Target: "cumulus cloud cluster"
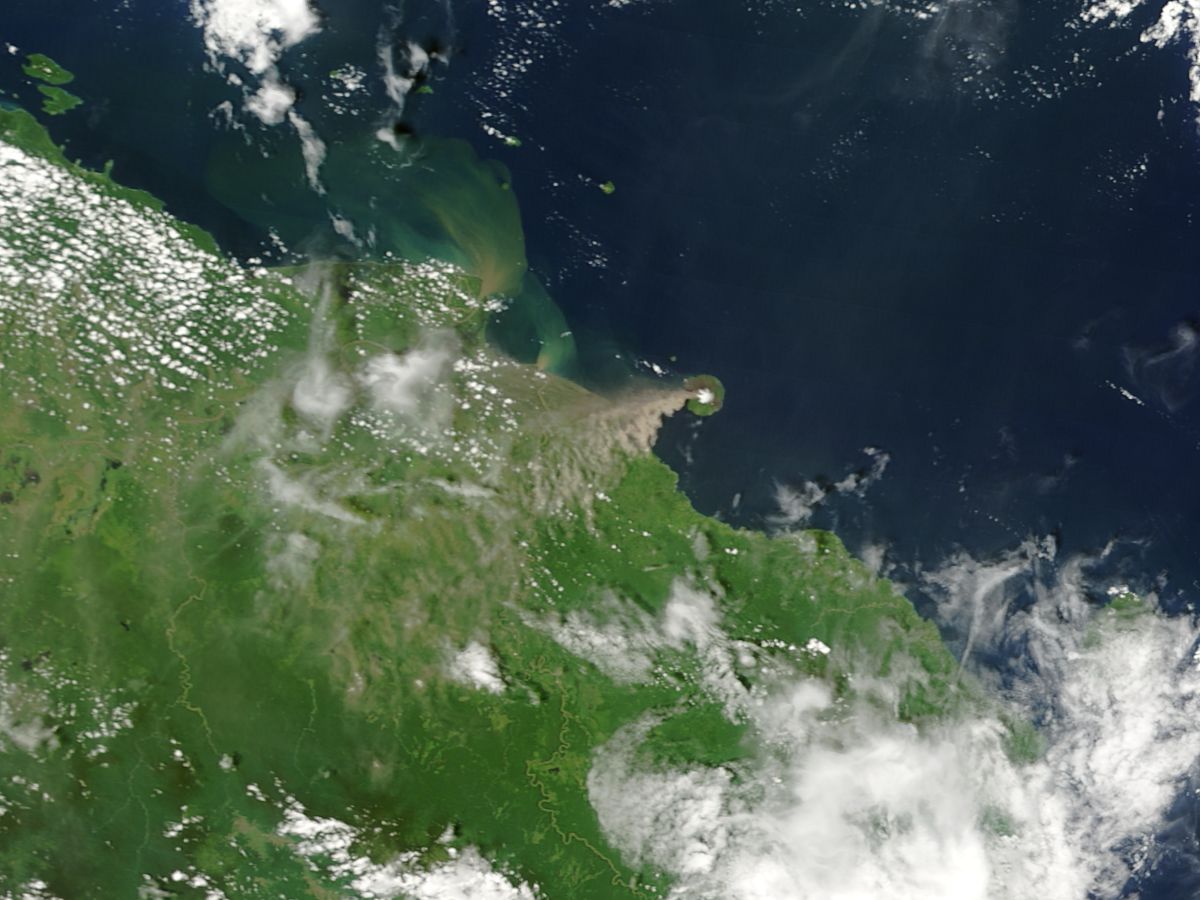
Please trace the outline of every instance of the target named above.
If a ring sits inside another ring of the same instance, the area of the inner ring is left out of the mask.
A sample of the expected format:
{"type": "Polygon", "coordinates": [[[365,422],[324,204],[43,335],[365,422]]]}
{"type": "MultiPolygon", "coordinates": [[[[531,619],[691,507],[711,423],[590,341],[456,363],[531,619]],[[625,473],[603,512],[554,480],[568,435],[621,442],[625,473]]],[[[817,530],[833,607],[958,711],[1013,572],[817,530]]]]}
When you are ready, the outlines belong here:
{"type": "Polygon", "coordinates": [[[471,641],[461,650],[454,654],[450,662],[449,673],[454,680],[466,685],[495,694],[503,693],[506,685],[501,675],[498,663],[490,649],[477,641],[471,641]]]}
{"type": "Polygon", "coordinates": [[[347,416],[381,436],[406,438],[420,446],[443,439],[453,413],[454,396],[450,382],[453,348],[440,334],[401,355],[385,351],[367,358],[357,372],[348,375],[331,365],[318,311],[312,347],[303,362],[295,369],[290,389],[282,396],[269,392],[244,412],[242,426],[236,440],[252,440],[267,452],[258,464],[269,496],[281,508],[296,508],[318,513],[330,519],[352,523],[362,521],[340,504],[339,496],[362,489],[359,473],[342,473],[337,466],[294,474],[274,456],[280,448],[315,451],[327,442],[335,426],[347,416]],[[295,426],[287,424],[281,414],[280,400],[285,400],[299,418],[295,426]]]}
{"type": "Polygon", "coordinates": [[[981,788],[967,776],[978,765],[995,768],[1003,756],[997,735],[924,738],[913,728],[872,719],[865,711],[835,724],[826,721],[837,711],[829,690],[813,682],[777,698],[773,711],[778,737],[793,741],[793,750],[744,768],[649,770],[634,760],[643,725],[619,734],[600,751],[588,780],[589,793],[605,832],[632,861],[671,873],[677,880],[671,896],[752,900],[819,897],[840,900],[875,897],[967,900],[988,896],[988,834],[978,826],[981,788]]]}
{"type": "MultiPolygon", "coordinates": [[[[1160,49],[1172,44],[1181,43],[1186,45],[1189,62],[1189,98],[1193,104],[1200,105],[1200,2],[1196,0],[1169,0],[1160,8],[1157,20],[1140,34],[1140,43],[1152,45],[1160,49]]],[[[1115,25],[1125,22],[1137,11],[1148,5],[1145,0],[1094,0],[1085,6],[1081,18],[1088,23],[1107,23],[1115,25]]]]}
{"type": "Polygon", "coordinates": [[[447,860],[433,865],[423,864],[420,852],[403,853],[386,863],[377,863],[357,851],[356,842],[362,837],[353,826],[336,818],[311,816],[300,803],[292,798],[284,810],[283,819],[277,830],[279,836],[290,841],[296,852],[333,877],[346,881],[356,897],[374,900],[536,900],[536,887],[512,880],[498,870],[474,847],[446,847],[447,860]]]}
{"type": "MultiPolygon", "coordinates": [[[[1154,858],[1155,835],[1168,826],[1170,811],[1197,762],[1200,689],[1196,630],[1190,622],[1160,614],[1149,595],[1141,615],[1118,615],[1089,600],[1089,560],[1056,560],[1053,542],[1039,541],[987,563],[959,555],[927,575],[927,586],[964,637],[965,663],[1006,654],[1021,661],[1002,673],[979,672],[999,697],[997,708],[922,731],[881,713],[879,705],[839,700],[820,680],[781,679],[743,705],[757,748],[753,759],[716,767],[655,767],[637,750],[655,723],[650,718],[623,729],[597,752],[588,781],[589,795],[607,837],[631,863],[674,876],[673,897],[749,900],[822,897],[843,900],[875,897],[958,900],[1041,897],[1057,900],[1118,896],[1132,874],[1154,858]],[[1013,757],[1008,720],[1041,721],[1042,752],[1034,762],[1013,757]]],[[[705,641],[719,641],[719,627],[708,621],[705,641]]]]}
{"type": "MultiPolygon", "coordinates": [[[[766,671],[775,667],[771,657],[756,643],[731,639],[721,627],[721,614],[714,596],[683,579],[677,579],[659,615],[652,615],[634,603],[610,594],[583,610],[573,610],[561,616],[540,619],[526,615],[526,623],[549,634],[562,647],[588,661],[613,680],[623,684],[651,681],[663,654],[693,653],[698,682],[709,698],[721,704],[731,718],[747,714],[760,695],[739,678],[739,670],[754,669],[766,671]]],[[[809,646],[781,647],[798,656],[828,653],[829,649],[819,641],[810,641],[809,646]]]]}
{"type": "Polygon", "coordinates": [[[386,352],[373,357],[365,365],[358,379],[367,390],[378,408],[405,418],[419,417],[441,423],[448,412],[449,400],[438,387],[445,379],[455,355],[452,335],[435,333],[419,346],[402,355],[386,352]]]}
{"type": "Polygon", "coordinates": [[[223,57],[237,60],[255,75],[264,75],[272,70],[285,50],[301,42],[320,30],[320,20],[307,0],[192,0],[191,11],[195,20],[203,29],[206,49],[215,64],[223,57]]]}
{"type": "Polygon", "coordinates": [[[202,30],[206,52],[213,67],[226,74],[231,84],[244,84],[243,74],[254,84],[246,90],[245,109],[266,125],[273,126],[289,121],[300,140],[308,178],[314,189],[320,191],[319,170],[325,156],[325,145],[310,124],[295,109],[297,90],[284,81],[278,67],[284,52],[321,31],[320,17],[307,0],[191,0],[190,9],[193,20],[202,30]],[[228,71],[229,61],[241,65],[244,74],[228,71]]]}
{"type": "Polygon", "coordinates": [[[793,527],[807,524],[821,504],[832,495],[851,495],[862,497],[868,489],[882,478],[890,461],[890,455],[877,447],[865,447],[862,452],[871,460],[867,467],[851,472],[833,484],[824,484],[814,481],[806,481],[798,486],[776,484],[775,497],[780,512],[773,518],[774,524],[793,527]]]}
{"type": "MultiPolygon", "coordinates": [[[[307,274],[317,298],[307,353],[278,380],[257,393],[244,407],[227,442],[227,448],[253,446],[261,453],[256,464],[265,493],[277,512],[292,510],[314,513],[331,522],[361,524],[364,520],[342,502],[346,496],[368,490],[361,468],[328,460],[326,465],[293,465],[295,454],[318,455],[336,444],[334,430],[345,426],[393,445],[403,445],[422,453],[446,439],[454,410],[453,364],[460,351],[453,333],[430,330],[410,349],[400,354],[385,350],[363,355],[353,369],[335,362],[332,289],[319,269],[307,274]]],[[[305,545],[292,541],[274,548],[280,556],[274,581],[299,583],[296,550],[305,545]]],[[[460,492],[471,487],[451,487],[460,492]]]]}
{"type": "Polygon", "coordinates": [[[326,430],[345,412],[353,398],[352,384],[343,374],[334,370],[323,353],[318,352],[310,354],[292,391],[292,406],[301,416],[326,430]]]}
{"type": "Polygon", "coordinates": [[[1101,896],[1113,896],[1133,871],[1153,856],[1156,833],[1168,827],[1171,806],[1183,793],[1200,756],[1200,658],[1196,655],[1200,634],[1190,618],[1163,615],[1152,592],[1143,595],[1139,612],[1119,614],[1097,608],[1094,595],[1132,596],[1124,584],[1105,584],[1091,574],[1115,551],[1111,546],[1098,556],[1058,560],[1053,540],[1030,541],[1000,558],[981,562],[962,554],[926,577],[940,601],[941,615],[969,635],[970,651],[993,662],[974,668],[1029,719],[1040,718],[1047,747],[1044,757],[1024,774],[1030,791],[1062,806],[1062,834],[1079,877],[1101,896]],[[1009,661],[997,670],[995,660],[1009,661]]]}

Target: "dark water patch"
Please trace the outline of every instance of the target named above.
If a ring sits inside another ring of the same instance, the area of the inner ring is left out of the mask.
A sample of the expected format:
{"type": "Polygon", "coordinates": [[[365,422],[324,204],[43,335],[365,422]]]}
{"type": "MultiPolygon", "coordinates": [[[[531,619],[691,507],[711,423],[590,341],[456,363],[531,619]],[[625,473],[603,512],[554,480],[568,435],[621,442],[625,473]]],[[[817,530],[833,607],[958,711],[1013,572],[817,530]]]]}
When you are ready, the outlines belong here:
{"type": "Polygon", "coordinates": [[[279,137],[269,156],[232,138],[218,145],[209,159],[208,182],[211,194],[261,230],[274,230],[287,245],[319,255],[334,252],[354,257],[392,254],[418,261],[431,257],[456,263],[481,280],[483,293],[512,293],[519,289],[526,265],[520,213],[503,165],[480,159],[465,141],[398,136],[391,129],[383,140],[373,131],[330,145],[319,174],[321,192],[308,188],[299,146],[286,135],[279,137]]]}
{"type": "MultiPolygon", "coordinates": [[[[682,422],[669,425],[660,446],[699,508],[758,526],[774,511],[773,484],[846,469],[865,445],[888,449],[894,462],[857,523],[845,511],[838,527],[899,544],[904,554],[927,555],[959,543],[989,553],[1026,534],[1062,529],[1068,547],[1093,548],[1115,533],[1143,535],[1152,542],[1151,566],[1168,568],[1184,584],[1198,571],[1194,517],[1200,494],[1182,474],[1195,464],[1197,422],[1186,406],[1167,418],[1124,397],[1119,388],[1133,390],[1123,348],[1150,345],[1194,313],[1196,206],[1200,192],[1193,113],[1187,106],[1183,53],[1129,53],[1137,30],[1070,29],[1079,9],[1067,3],[1021,8],[1000,4],[924,24],[893,15],[805,8],[802,16],[675,6],[566,24],[564,55],[528,80],[516,111],[523,147],[500,148],[522,197],[531,261],[581,339],[581,359],[604,362],[621,351],[720,375],[730,390],[726,408],[698,431],[682,422]],[[580,231],[599,238],[607,264],[580,264],[580,231]],[[962,66],[974,46],[986,57],[966,88],[962,66]],[[610,178],[619,190],[604,197],[593,183],[610,178]]],[[[1190,382],[1181,364],[1139,364],[1142,380],[1159,378],[1175,396],[1190,382]]],[[[467,130],[465,93],[429,114],[442,130],[467,130]]],[[[483,15],[459,21],[465,35],[488,28],[483,15]]],[[[485,59],[463,79],[484,77],[485,59]]]]}

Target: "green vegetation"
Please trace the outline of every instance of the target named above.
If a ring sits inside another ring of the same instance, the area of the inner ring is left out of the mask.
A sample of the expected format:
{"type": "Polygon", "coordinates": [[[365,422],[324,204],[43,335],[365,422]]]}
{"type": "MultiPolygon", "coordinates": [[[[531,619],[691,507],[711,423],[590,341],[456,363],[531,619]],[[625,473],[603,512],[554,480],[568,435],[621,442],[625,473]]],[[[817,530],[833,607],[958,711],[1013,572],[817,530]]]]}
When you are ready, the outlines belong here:
{"type": "Polygon", "coordinates": [[[43,54],[34,53],[28,56],[23,68],[25,75],[32,79],[42,81],[50,85],[60,86],[69,83],[74,80],[74,75],[49,57],[43,54]]]}
{"type": "Polygon", "coordinates": [[[42,107],[44,112],[50,115],[59,115],[69,111],[82,104],[82,99],[61,88],[47,85],[39,85],[38,90],[44,97],[42,107]]]}
{"type": "Polygon", "coordinates": [[[694,414],[700,416],[709,416],[719,411],[723,406],[725,395],[725,388],[718,378],[710,375],[699,375],[686,380],[683,387],[691,396],[687,403],[687,409],[694,414]]]}
{"type": "Polygon", "coordinates": [[[23,68],[25,75],[33,80],[45,82],[36,86],[43,98],[42,109],[47,115],[60,115],[77,107],[83,103],[82,99],[60,87],[73,81],[75,76],[48,56],[34,53],[28,56],[23,68]]]}
{"type": "MultiPolygon", "coordinates": [[[[648,453],[660,418],[713,389],[702,415],[720,408],[720,382],[703,375],[681,390],[642,385],[610,399],[496,351],[484,337],[498,286],[523,271],[520,238],[491,230],[516,216],[492,181],[460,159],[458,199],[424,195],[465,265],[395,258],[247,272],[220,256],[207,234],[169,218],[154,199],[68,163],[27,113],[0,112],[0,141],[17,150],[0,190],[0,274],[23,287],[0,296],[6,346],[0,380],[0,542],[8,554],[0,583],[0,881],[18,886],[39,879],[55,896],[137,896],[180,887],[241,897],[344,897],[363,872],[422,871],[480,854],[514,881],[539,885],[545,898],[658,897],[671,887],[669,873],[632,868],[607,840],[587,792],[596,748],[636,723],[650,723],[638,752],[648,766],[748,767],[763,751],[751,710],[779,684],[812,678],[893,718],[924,724],[970,701],[936,632],[891,584],[872,575],[830,534],[812,531],[773,539],[700,516],[677,490],[674,473],[648,453]],[[495,221],[470,225],[472,180],[495,221]]],[[[330,190],[348,191],[348,181],[331,152],[330,190]]]]}
{"type": "Polygon", "coordinates": [[[600,190],[608,196],[616,192],[616,186],[611,180],[603,182],[599,186],[600,190]]]}
{"type": "Polygon", "coordinates": [[[1005,750],[1011,760],[1018,763],[1031,763],[1040,758],[1045,749],[1045,740],[1030,723],[1008,717],[1001,717],[1007,730],[1005,736],[1005,750]]]}
{"type": "Polygon", "coordinates": [[[1138,618],[1148,613],[1150,609],[1143,599],[1126,587],[1123,586],[1110,590],[1109,594],[1111,599],[1105,608],[1111,616],[1121,619],[1129,619],[1138,618]]]}

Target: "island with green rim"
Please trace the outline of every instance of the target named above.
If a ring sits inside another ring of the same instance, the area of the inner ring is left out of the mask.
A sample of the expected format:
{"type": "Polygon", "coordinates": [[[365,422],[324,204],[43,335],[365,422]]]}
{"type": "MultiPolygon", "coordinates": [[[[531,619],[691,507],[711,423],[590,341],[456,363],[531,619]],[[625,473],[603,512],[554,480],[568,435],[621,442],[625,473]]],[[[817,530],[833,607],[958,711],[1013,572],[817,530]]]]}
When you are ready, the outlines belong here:
{"type": "Polygon", "coordinates": [[[694,414],[702,417],[711,416],[722,408],[725,396],[725,387],[719,379],[711,375],[699,375],[686,379],[683,386],[689,395],[687,406],[688,410],[694,414]]]}
{"type": "Polygon", "coordinates": [[[44,82],[48,84],[60,86],[69,83],[74,80],[74,74],[63,67],[50,57],[39,53],[35,53],[27,56],[23,71],[29,78],[44,82]]]}
{"type": "Polygon", "coordinates": [[[32,80],[43,82],[36,87],[43,96],[43,111],[50,115],[60,115],[82,104],[82,99],[61,87],[73,81],[75,76],[51,58],[43,54],[35,53],[29,55],[23,67],[23,73],[32,80]]]}

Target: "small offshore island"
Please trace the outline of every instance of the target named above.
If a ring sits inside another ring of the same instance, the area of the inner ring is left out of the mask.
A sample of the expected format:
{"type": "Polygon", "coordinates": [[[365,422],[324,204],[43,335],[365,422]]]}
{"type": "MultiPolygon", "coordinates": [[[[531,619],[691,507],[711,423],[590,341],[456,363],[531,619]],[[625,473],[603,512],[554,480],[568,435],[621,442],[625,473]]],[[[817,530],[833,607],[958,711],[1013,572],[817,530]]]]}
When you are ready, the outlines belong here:
{"type": "Polygon", "coordinates": [[[49,115],[60,115],[82,105],[82,99],[61,87],[74,81],[74,74],[46,55],[34,53],[29,56],[22,70],[29,79],[43,83],[36,85],[43,98],[43,112],[49,115]]]}
{"type": "Polygon", "coordinates": [[[692,395],[687,404],[688,410],[696,415],[704,417],[713,415],[722,408],[725,396],[725,388],[719,379],[711,375],[698,375],[685,380],[683,388],[692,395]]]}

